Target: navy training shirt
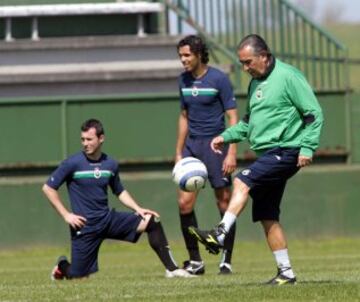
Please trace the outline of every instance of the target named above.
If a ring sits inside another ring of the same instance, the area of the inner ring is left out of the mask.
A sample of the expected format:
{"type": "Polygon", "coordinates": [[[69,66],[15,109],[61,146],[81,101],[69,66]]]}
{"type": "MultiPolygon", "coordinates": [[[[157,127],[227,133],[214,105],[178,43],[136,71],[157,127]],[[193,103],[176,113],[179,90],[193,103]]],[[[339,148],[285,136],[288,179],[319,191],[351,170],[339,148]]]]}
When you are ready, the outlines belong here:
{"type": "Polygon", "coordinates": [[[108,204],[108,195],[107,191],[109,185],[114,194],[118,196],[124,190],[119,177],[119,171],[118,162],[109,157],[103,153],[98,161],[94,161],[87,158],[83,152],[79,152],[69,157],[61,163],[57,169],[52,173],[47,182],[47,185],[56,190],[65,182],[66,182],[72,210],[73,213],[85,217],[87,220],[86,224],[82,231],[100,230],[107,222],[107,217],[109,217],[110,211],[108,204]]]}
{"type": "Polygon", "coordinates": [[[194,78],[190,72],[183,72],[179,78],[179,84],[181,107],[182,109],[187,111],[188,117],[189,135],[197,137],[209,137],[218,135],[225,130],[225,111],[236,108],[236,102],[231,84],[227,75],[223,72],[213,67],[209,66],[206,74],[199,78],[194,78]]]}

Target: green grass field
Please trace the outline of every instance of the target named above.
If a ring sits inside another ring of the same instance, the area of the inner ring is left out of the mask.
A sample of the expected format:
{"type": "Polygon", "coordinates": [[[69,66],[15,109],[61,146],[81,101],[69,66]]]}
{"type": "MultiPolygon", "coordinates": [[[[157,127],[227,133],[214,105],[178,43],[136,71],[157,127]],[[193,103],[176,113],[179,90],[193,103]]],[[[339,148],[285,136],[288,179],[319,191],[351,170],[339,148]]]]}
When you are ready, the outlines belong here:
{"type": "MultiPolygon", "coordinates": [[[[298,241],[290,241],[290,250],[293,265],[299,281],[296,286],[270,287],[261,283],[274,276],[275,270],[273,259],[264,242],[238,242],[233,262],[234,275],[228,276],[217,276],[218,257],[203,253],[207,271],[204,276],[192,279],[165,279],[163,268],[143,237],[140,243],[135,245],[124,243],[109,242],[104,244],[100,252],[100,272],[85,280],[52,282],[49,278],[49,273],[58,255],[68,253],[67,247],[39,247],[0,251],[0,301],[197,301],[346,301],[360,301],[360,239],[349,239],[298,241]]],[[[174,256],[179,262],[185,259],[186,255],[181,243],[172,242],[174,256]]]]}

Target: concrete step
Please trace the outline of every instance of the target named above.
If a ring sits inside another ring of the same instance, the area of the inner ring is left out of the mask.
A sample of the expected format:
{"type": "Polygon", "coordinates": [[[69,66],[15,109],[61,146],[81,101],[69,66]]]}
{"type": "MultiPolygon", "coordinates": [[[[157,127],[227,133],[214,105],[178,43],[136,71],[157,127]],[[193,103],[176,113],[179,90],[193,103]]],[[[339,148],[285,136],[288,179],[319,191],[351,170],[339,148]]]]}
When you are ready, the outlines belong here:
{"type": "Polygon", "coordinates": [[[116,62],[118,61],[86,64],[82,63],[78,64],[66,64],[36,65],[10,66],[0,66],[0,84],[23,83],[70,82],[74,81],[78,82],[92,80],[106,81],[115,79],[119,80],[150,79],[153,77],[166,79],[169,76],[178,75],[182,70],[181,63],[177,60],[163,60],[157,61],[116,62]]]}
{"type": "Polygon", "coordinates": [[[183,69],[178,59],[176,46],[181,36],[150,35],[145,37],[131,36],[104,36],[88,37],[54,38],[41,39],[40,41],[22,40],[5,43],[0,43],[0,98],[51,96],[128,94],[135,93],[178,92],[177,77],[183,69]]]}
{"type": "MultiPolygon", "coordinates": [[[[128,62],[108,62],[85,64],[62,64],[40,65],[6,66],[0,66],[0,98],[51,96],[103,95],[166,92],[174,93],[178,91],[177,80],[179,75],[183,70],[179,60],[164,60],[128,62]]],[[[216,66],[229,74],[230,69],[230,65],[216,66]]]]}
{"type": "Polygon", "coordinates": [[[52,64],[88,63],[122,61],[155,60],[173,60],[177,59],[176,45],[180,38],[179,36],[148,35],[144,37],[130,36],[109,36],[65,38],[45,38],[38,41],[26,40],[22,40],[10,42],[0,42],[0,65],[4,66],[52,64]]]}
{"type": "Polygon", "coordinates": [[[0,67],[0,97],[56,96],[73,95],[92,95],[165,92],[177,92],[177,78],[182,69],[179,60],[164,60],[162,61],[113,62],[85,64],[64,64],[17,66],[4,66],[0,67]]]}

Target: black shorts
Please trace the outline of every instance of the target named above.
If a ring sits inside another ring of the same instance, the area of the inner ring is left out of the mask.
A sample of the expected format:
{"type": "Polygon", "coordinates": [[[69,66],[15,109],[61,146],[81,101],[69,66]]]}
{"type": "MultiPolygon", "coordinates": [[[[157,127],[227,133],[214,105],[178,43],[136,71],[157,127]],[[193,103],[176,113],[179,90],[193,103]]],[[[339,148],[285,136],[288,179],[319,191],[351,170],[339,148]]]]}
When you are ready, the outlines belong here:
{"type": "Polygon", "coordinates": [[[212,137],[204,138],[199,138],[187,137],[184,148],[182,152],[182,157],[194,157],[200,160],[204,163],[207,168],[209,181],[213,189],[223,188],[231,186],[231,175],[224,175],[222,170],[223,162],[227,154],[229,145],[225,145],[222,154],[215,153],[211,148],[210,145],[212,137]]]}
{"type": "Polygon", "coordinates": [[[104,229],[88,233],[77,235],[76,232],[72,232],[71,245],[71,258],[70,277],[82,277],[98,271],[98,255],[99,249],[104,239],[116,239],[135,243],[139,238],[141,234],[136,231],[139,224],[142,218],[138,215],[128,212],[121,212],[111,211],[110,218],[104,229]]]}
{"type": "Polygon", "coordinates": [[[296,174],[299,169],[297,166],[299,152],[299,148],[278,148],[271,149],[262,154],[254,163],[235,176],[251,188],[249,193],[253,200],[252,213],[253,222],[264,220],[274,220],[279,221],[281,200],[284,192],[287,180],[295,174],[296,174]]]}

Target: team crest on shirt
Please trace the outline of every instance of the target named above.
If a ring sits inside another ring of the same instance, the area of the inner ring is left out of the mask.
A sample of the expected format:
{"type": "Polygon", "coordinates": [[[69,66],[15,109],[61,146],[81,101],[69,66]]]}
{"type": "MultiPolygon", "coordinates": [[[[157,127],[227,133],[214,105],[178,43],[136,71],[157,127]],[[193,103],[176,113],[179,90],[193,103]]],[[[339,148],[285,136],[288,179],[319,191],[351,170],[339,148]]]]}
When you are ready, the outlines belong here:
{"type": "Polygon", "coordinates": [[[199,91],[197,87],[195,85],[193,88],[192,86],[192,91],[191,92],[193,97],[195,97],[199,95],[199,91]]]}
{"type": "Polygon", "coordinates": [[[263,92],[261,88],[258,88],[255,93],[256,98],[259,100],[261,100],[263,97],[263,92]]]}
{"type": "Polygon", "coordinates": [[[97,179],[101,178],[101,174],[102,176],[101,171],[97,166],[94,170],[94,177],[97,179]]]}

